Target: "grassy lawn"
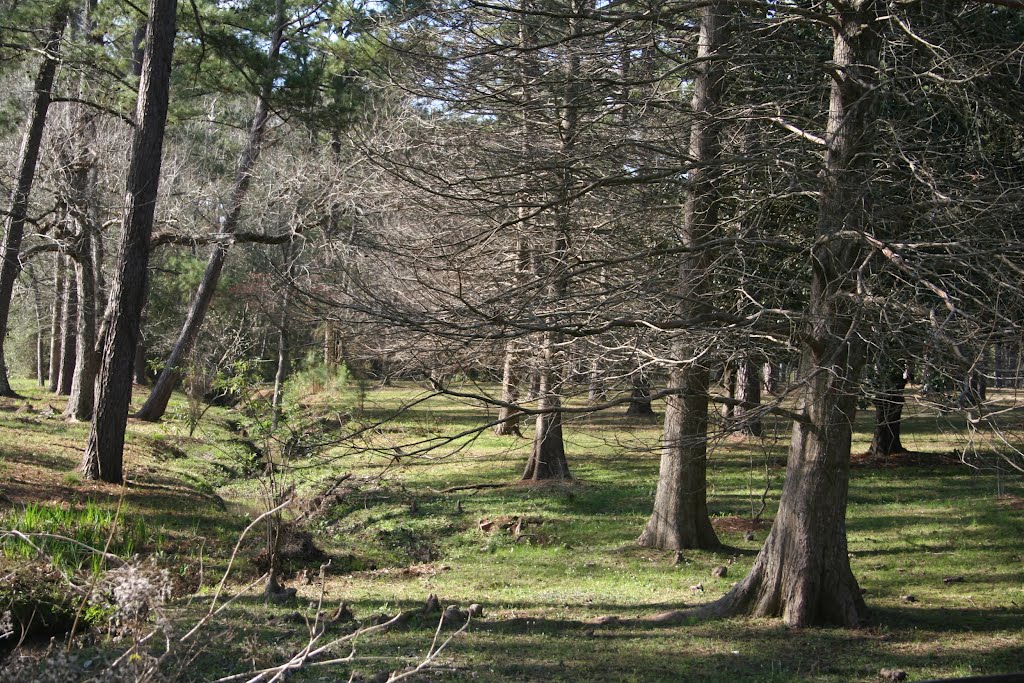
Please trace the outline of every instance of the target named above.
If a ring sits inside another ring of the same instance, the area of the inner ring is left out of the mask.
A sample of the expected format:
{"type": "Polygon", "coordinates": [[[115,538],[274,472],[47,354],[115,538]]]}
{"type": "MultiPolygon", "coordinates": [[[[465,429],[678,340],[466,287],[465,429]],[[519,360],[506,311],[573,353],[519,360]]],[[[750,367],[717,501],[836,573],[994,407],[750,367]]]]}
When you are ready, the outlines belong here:
{"type": "MultiPolygon", "coordinates": [[[[256,593],[241,598],[209,625],[200,645],[188,648],[189,666],[169,671],[182,680],[203,680],[281,662],[309,638],[305,620],[320,599],[332,608],[347,601],[358,620],[420,604],[433,592],[446,604],[482,604],[486,615],[451,643],[423,680],[878,681],[880,668],[904,669],[914,679],[1024,670],[1024,479],[995,454],[1000,444],[982,432],[965,442],[962,419],[909,405],[903,444],[919,454],[885,463],[854,461],[848,519],[851,564],[874,616],[866,628],[788,630],[775,621],[738,619],[665,626],[594,627],[590,621],[605,614],[631,618],[717,598],[745,574],[767,532],[782,484],[789,425],[768,420],[763,440],[724,436],[711,443],[709,498],[716,527],[728,550],[682,554],[645,550],[634,543],[649,513],[657,476],[659,423],[628,421],[621,412],[571,419],[566,426],[566,449],[576,481],[567,484],[517,485],[529,441],[484,433],[464,436],[424,454],[415,451],[440,436],[470,431],[494,416],[464,400],[432,399],[376,425],[419,391],[408,386],[304,396],[291,426],[303,432],[315,417],[342,416],[340,428],[320,428],[318,443],[275,475],[277,487],[295,487],[302,502],[296,516],[331,563],[323,583],[291,581],[300,596],[296,604],[269,605],[256,593]],[[331,504],[318,509],[309,500],[337,482],[331,504]],[[357,439],[340,439],[357,423],[367,428],[357,439]],[[483,484],[509,484],[498,488],[449,489],[483,484]],[[717,566],[728,567],[725,578],[711,575],[717,566]]],[[[241,529],[263,508],[267,485],[237,432],[235,411],[213,407],[190,437],[181,396],[163,424],[130,423],[126,488],[84,482],[74,473],[88,426],[60,421],[61,402],[22,382],[24,400],[0,402],[0,527],[59,528],[103,538],[119,505],[117,553],[158,557],[182,585],[170,607],[179,633],[204,613],[241,529]]],[[[429,646],[437,620],[424,618],[403,629],[360,640],[354,668],[368,675],[416,663],[429,646]]],[[[254,560],[262,545],[257,538],[244,546],[228,587],[235,591],[261,573],[254,560]]],[[[302,671],[293,680],[346,680],[348,666],[302,671]]],[[[84,644],[101,659],[125,647],[93,633],[84,644]]],[[[64,571],[93,572],[96,561],[63,549],[64,571]]],[[[863,410],[853,451],[866,451],[873,411],[863,410]]],[[[15,543],[0,560],[8,572],[32,561],[15,543]]],[[[285,563],[288,571],[317,570],[325,559],[296,557],[285,563]]],[[[1021,415],[1010,409],[997,418],[1012,436],[1020,429],[1021,415]]],[[[253,438],[256,446],[272,451],[279,446],[253,438]]]]}

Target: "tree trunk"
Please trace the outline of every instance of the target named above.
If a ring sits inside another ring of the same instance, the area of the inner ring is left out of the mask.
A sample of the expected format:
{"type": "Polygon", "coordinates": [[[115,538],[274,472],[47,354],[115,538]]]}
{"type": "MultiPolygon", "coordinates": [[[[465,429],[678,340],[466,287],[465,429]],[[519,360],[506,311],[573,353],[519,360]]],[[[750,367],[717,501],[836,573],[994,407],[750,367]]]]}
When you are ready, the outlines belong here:
{"type": "Polygon", "coordinates": [[[860,262],[860,242],[839,236],[844,230],[863,231],[869,220],[871,158],[874,141],[872,118],[879,53],[878,6],[875,0],[853,0],[837,4],[830,107],[826,134],[827,148],[825,176],[819,200],[818,237],[811,254],[812,276],[806,328],[802,337],[801,375],[804,386],[799,420],[794,423],[785,481],[775,522],[748,576],[723,597],[703,610],[717,615],[781,616],[787,625],[801,627],[828,623],[851,627],[863,623],[867,609],[849,563],[845,520],[848,490],[851,435],[859,389],[859,376],[864,360],[864,344],[857,330],[856,264],[860,262]]]}
{"type": "MultiPolygon", "coordinates": [[[[733,363],[730,361],[724,365],[723,371],[722,384],[726,391],[726,396],[731,401],[736,399],[737,391],[737,369],[733,363]]],[[[723,406],[722,413],[723,417],[727,420],[733,420],[735,413],[735,404],[728,402],[723,406]]]]}
{"type": "Polygon", "coordinates": [[[742,403],[737,405],[733,416],[742,432],[751,436],[760,437],[763,429],[762,421],[758,408],[761,402],[761,390],[762,382],[759,370],[759,364],[748,355],[740,364],[737,373],[736,383],[737,387],[736,397],[742,403]]]}
{"type": "Polygon", "coordinates": [[[662,442],[662,453],[654,509],[638,542],[641,546],[671,550],[690,548],[712,549],[721,545],[709,519],[706,498],[706,437],[708,417],[708,401],[709,371],[705,368],[693,367],[674,370],[670,376],[671,386],[677,388],[681,393],[667,397],[662,442]]]}
{"type": "Polygon", "coordinates": [[[885,457],[906,451],[901,442],[901,428],[902,412],[905,402],[905,388],[909,378],[909,374],[903,365],[881,358],[877,362],[877,373],[876,380],[879,386],[873,400],[876,414],[875,427],[869,453],[874,456],[885,457]]]}
{"type": "Polygon", "coordinates": [[[65,292],[66,282],[63,256],[56,252],[54,263],[54,297],[51,322],[50,351],[48,382],[47,388],[51,392],[56,393],[58,389],[63,335],[62,322],[62,309],[65,292]]]}
{"type": "Polygon", "coordinates": [[[214,296],[227,253],[226,245],[216,244],[211,253],[205,272],[177,340],[152,390],[142,408],[134,416],[140,420],[158,421],[165,412],[174,388],[180,379],[180,366],[191,351],[214,296]]]}
{"type": "Polygon", "coordinates": [[[651,417],[655,414],[651,405],[651,387],[646,377],[641,372],[635,372],[632,379],[631,400],[626,412],[626,416],[641,417],[651,417]]]}
{"type": "Polygon", "coordinates": [[[598,402],[603,399],[604,394],[601,383],[600,361],[595,357],[591,362],[589,376],[588,401],[593,404],[598,402]]]}
{"type": "MultiPolygon", "coordinates": [[[[516,357],[511,341],[506,347],[503,369],[501,401],[505,404],[514,404],[518,396],[518,386],[519,382],[515,369],[516,357]]],[[[518,409],[510,405],[502,405],[499,410],[497,423],[494,427],[494,434],[500,436],[512,435],[522,437],[519,425],[521,415],[518,409]]]]}
{"type": "Polygon", "coordinates": [[[62,311],[62,328],[61,357],[57,389],[57,394],[69,396],[71,392],[77,351],[78,291],[76,281],[73,276],[75,272],[74,263],[70,258],[66,258],[66,269],[68,274],[62,311]]]}
{"type": "Polygon", "coordinates": [[[146,288],[143,294],[143,309],[140,315],[140,326],[134,359],[133,360],[133,369],[134,383],[143,386],[149,385],[147,348],[146,327],[148,316],[148,304],[150,289],[150,282],[147,278],[146,288]]]}
{"type": "MultiPolygon", "coordinates": [[[[164,414],[174,388],[180,378],[180,365],[191,351],[213,299],[226,258],[229,244],[219,242],[212,249],[204,275],[175,344],[148,398],[136,415],[138,419],[157,422],[164,414]]],[[[269,50],[269,67],[258,97],[247,143],[238,162],[236,176],[227,211],[219,231],[231,236],[237,228],[243,204],[251,182],[252,172],[260,154],[270,111],[269,104],[276,64],[282,43],[285,20],[282,0],[278,0],[274,28],[269,50]]]]}
{"type": "Polygon", "coordinates": [[[293,262],[291,258],[290,242],[281,247],[285,263],[283,269],[289,281],[285,286],[281,304],[280,317],[278,327],[278,361],[272,398],[272,430],[277,430],[282,412],[284,384],[287,375],[289,360],[288,316],[293,262]]]}
{"type": "MultiPolygon", "coordinates": [[[[547,292],[553,302],[563,302],[568,290],[568,277],[566,273],[566,258],[568,250],[568,240],[572,225],[572,194],[575,178],[571,165],[578,133],[578,83],[580,63],[574,39],[581,35],[581,14],[586,0],[574,0],[570,4],[572,15],[568,20],[567,53],[564,68],[564,80],[559,109],[560,151],[562,162],[558,172],[559,182],[554,220],[554,230],[549,253],[537,255],[538,278],[549,277],[547,292]]],[[[532,450],[523,475],[522,480],[567,479],[571,478],[565,454],[562,428],[559,368],[565,368],[559,348],[560,333],[548,330],[543,336],[538,373],[538,407],[542,412],[537,415],[532,450]]]]}
{"type": "MultiPolygon", "coordinates": [[[[72,420],[87,420],[91,418],[94,404],[94,385],[99,362],[96,351],[97,303],[97,282],[94,244],[101,239],[97,227],[92,221],[95,214],[92,197],[95,165],[92,152],[95,142],[95,127],[90,112],[80,103],[76,117],[77,140],[73,157],[68,165],[71,170],[68,204],[72,209],[72,217],[75,228],[75,263],[78,303],[76,361],[70,394],[65,417],[72,420]]],[[[92,3],[86,3],[81,14],[80,32],[88,37],[92,34],[92,3]]],[[[79,97],[85,100],[88,94],[84,75],[79,81],[79,97]]]]}
{"type": "Polygon", "coordinates": [[[77,294],[78,306],[75,363],[69,401],[65,417],[75,420],[87,420],[91,418],[94,404],[94,389],[96,373],[98,369],[98,357],[96,351],[95,280],[93,271],[92,252],[90,235],[92,227],[82,224],[81,229],[78,259],[75,263],[77,279],[77,294]]]}
{"type": "Polygon", "coordinates": [[[330,370],[336,370],[338,366],[338,362],[336,352],[336,344],[333,329],[329,324],[325,324],[323,329],[324,339],[324,352],[323,356],[325,366],[330,370]]]}
{"type": "Polygon", "coordinates": [[[562,480],[571,478],[564,449],[561,414],[558,410],[562,404],[555,385],[554,340],[554,333],[546,333],[543,354],[543,367],[539,370],[538,409],[544,412],[537,414],[532,450],[521,479],[534,481],[555,479],[562,480]]]}
{"type": "Polygon", "coordinates": [[[17,396],[10,386],[5,359],[4,345],[8,330],[11,301],[15,282],[21,268],[20,251],[32,188],[48,111],[52,95],[52,89],[59,58],[60,44],[66,22],[66,9],[61,5],[52,18],[44,49],[45,54],[33,85],[34,98],[31,113],[18,158],[16,185],[13,189],[8,216],[7,230],[0,251],[0,331],[0,396],[17,396]]]}
{"type": "Polygon", "coordinates": [[[770,361],[765,361],[763,368],[763,376],[764,380],[763,387],[766,392],[773,395],[778,391],[781,371],[780,364],[770,361]]]}
{"type": "MultiPolygon", "coordinates": [[[[664,422],[659,477],[652,514],[638,541],[641,546],[668,549],[719,547],[719,542],[709,520],[706,499],[706,461],[710,371],[699,358],[671,371],[669,387],[677,393],[668,398],[664,422]]],[[[695,165],[690,174],[691,185],[683,208],[682,243],[693,250],[683,257],[679,272],[677,312],[682,319],[708,311],[712,255],[709,249],[699,249],[718,226],[717,176],[713,165],[702,166],[719,157],[719,124],[716,117],[724,86],[724,64],[718,53],[725,40],[725,20],[722,3],[714,2],[700,9],[700,35],[697,55],[700,70],[694,85],[693,110],[689,154],[695,165]]],[[[698,358],[703,354],[688,339],[680,338],[672,344],[674,359],[698,358]]]]}
{"type": "MultiPolygon", "coordinates": [[[[148,384],[147,368],[147,359],[145,337],[144,332],[140,330],[139,338],[133,363],[133,370],[134,382],[140,386],[144,386],[148,384]]],[[[145,315],[142,316],[141,324],[145,325],[145,315]]]]}
{"type": "Polygon", "coordinates": [[[150,0],[143,73],[140,82],[131,159],[126,181],[126,203],[118,259],[111,288],[102,344],[101,364],[96,386],[96,404],[81,468],[86,478],[119,484],[123,479],[123,450],[132,386],[132,368],[147,284],[149,249],[159,182],[168,100],[170,74],[176,27],[176,0],[150,0]]]}
{"type": "Polygon", "coordinates": [[[44,387],[46,383],[46,377],[47,363],[45,347],[45,337],[43,307],[41,299],[41,288],[33,270],[29,266],[28,271],[32,291],[36,323],[35,328],[35,373],[38,386],[44,387]]]}

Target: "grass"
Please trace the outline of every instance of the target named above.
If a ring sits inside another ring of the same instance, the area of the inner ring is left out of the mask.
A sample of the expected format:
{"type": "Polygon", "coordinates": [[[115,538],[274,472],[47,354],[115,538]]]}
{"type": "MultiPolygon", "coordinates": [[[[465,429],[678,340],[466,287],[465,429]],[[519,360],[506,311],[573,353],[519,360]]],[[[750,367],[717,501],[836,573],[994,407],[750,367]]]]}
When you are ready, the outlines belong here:
{"type": "Polygon", "coordinates": [[[103,551],[126,559],[149,548],[160,549],[160,538],[152,536],[144,518],[140,516],[130,520],[124,511],[102,506],[89,499],[83,506],[73,507],[66,504],[50,504],[30,503],[22,509],[13,511],[0,518],[0,528],[21,532],[24,536],[9,536],[0,543],[0,553],[7,557],[29,559],[38,553],[47,557],[56,568],[64,570],[77,570],[88,568],[97,573],[104,567],[103,551]]]}
{"type": "MultiPolygon", "coordinates": [[[[432,592],[446,603],[483,603],[487,615],[452,645],[429,680],[800,681],[876,681],[882,667],[906,669],[913,679],[1017,671],[1024,660],[1024,481],[996,458],[984,434],[967,443],[956,435],[957,418],[910,406],[904,444],[929,455],[890,466],[854,465],[847,522],[852,565],[873,614],[866,628],[786,630],[777,621],[740,619],[673,626],[646,625],[595,629],[586,622],[601,615],[636,616],[716,598],[745,574],[768,528],[750,517],[765,503],[763,520],[771,521],[783,479],[788,425],[769,419],[764,440],[723,437],[712,442],[709,497],[716,527],[729,552],[688,551],[677,565],[674,554],[638,548],[634,542],[649,513],[658,467],[658,422],[630,422],[618,413],[569,420],[565,439],[575,482],[543,486],[515,484],[529,448],[527,440],[484,434],[463,437],[424,457],[409,457],[410,443],[471,429],[491,419],[480,406],[437,398],[369,431],[357,444],[331,445],[341,432],[324,431],[317,455],[295,460],[280,481],[308,497],[348,474],[343,498],[307,526],[331,561],[322,594],[329,605],[347,601],[358,618],[419,604],[432,592]],[[440,493],[442,489],[481,483],[510,483],[508,487],[440,493]],[[500,527],[522,522],[519,539],[500,527]],[[726,578],[712,577],[712,568],[727,565],[726,578]]],[[[160,535],[162,551],[186,572],[201,547],[207,572],[197,600],[177,604],[177,618],[188,624],[198,617],[239,531],[260,508],[264,488],[226,424],[232,413],[215,407],[190,439],[179,424],[130,424],[127,488],[107,487],[73,477],[85,429],[32,413],[0,413],[5,493],[13,502],[3,524],[61,518],[59,527],[86,534],[92,519],[107,519],[122,495],[127,529],[140,518],[146,530],[135,538],[136,549],[155,553],[153,539],[160,535]]],[[[249,665],[278,663],[308,638],[304,622],[288,618],[296,608],[245,598],[228,610],[185,678],[204,681],[249,665]]],[[[390,670],[423,656],[435,624],[425,622],[360,644],[357,669],[369,673],[390,670]]],[[[351,413],[353,397],[327,381],[303,380],[326,391],[303,399],[304,412],[290,418],[297,430],[318,414],[351,413]]],[[[409,385],[370,390],[360,397],[362,424],[372,424],[418,393],[409,385]]],[[[259,574],[247,559],[259,546],[258,538],[247,548],[235,580],[242,582],[259,574]]],[[[871,414],[863,410],[853,451],[867,450],[871,414]]],[[[302,613],[319,597],[320,585],[298,585],[302,613]]],[[[295,680],[337,680],[347,672],[310,669],[295,680]]],[[[1019,428],[1020,414],[1009,410],[999,417],[1012,436],[1019,428]]],[[[21,384],[30,404],[51,400],[21,384]]],[[[5,562],[23,558],[11,551],[5,562]]]]}

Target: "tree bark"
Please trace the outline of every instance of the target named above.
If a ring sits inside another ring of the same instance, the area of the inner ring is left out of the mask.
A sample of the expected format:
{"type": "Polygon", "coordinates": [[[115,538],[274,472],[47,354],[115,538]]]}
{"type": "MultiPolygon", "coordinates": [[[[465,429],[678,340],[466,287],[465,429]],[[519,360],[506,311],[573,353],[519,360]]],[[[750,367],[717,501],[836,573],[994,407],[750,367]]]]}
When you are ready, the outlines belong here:
{"type": "Polygon", "coordinates": [[[17,396],[10,386],[5,358],[4,345],[8,329],[11,302],[15,281],[21,269],[20,251],[28,209],[29,200],[35,176],[45,124],[52,95],[52,89],[59,58],[60,44],[66,22],[66,9],[61,5],[52,17],[44,50],[44,57],[34,82],[34,100],[18,159],[16,184],[12,192],[7,229],[0,251],[2,258],[0,262],[0,396],[17,396]]]}
{"type": "Polygon", "coordinates": [[[45,354],[45,337],[43,308],[39,283],[32,269],[29,269],[29,277],[31,284],[36,321],[35,342],[35,351],[36,355],[35,370],[37,383],[39,387],[44,387],[46,383],[47,360],[45,354]]]}
{"type": "MultiPolygon", "coordinates": [[[[558,170],[559,177],[554,232],[550,244],[550,252],[538,255],[539,276],[551,279],[547,289],[552,301],[559,302],[565,299],[568,288],[568,277],[565,270],[569,234],[571,229],[572,191],[575,181],[572,165],[578,131],[578,97],[579,57],[573,40],[581,35],[581,15],[585,0],[573,0],[570,6],[573,13],[568,22],[567,54],[564,69],[564,84],[559,115],[561,164],[558,170]]],[[[522,480],[571,479],[565,453],[562,427],[559,367],[564,367],[558,347],[561,335],[553,330],[543,334],[538,375],[538,407],[542,412],[537,415],[532,450],[523,474],[522,480]]]]}
{"type": "Polygon", "coordinates": [[[593,404],[598,402],[603,399],[604,393],[601,383],[601,378],[600,363],[599,359],[595,358],[591,361],[589,375],[588,401],[593,404]]]}
{"type": "Polygon", "coordinates": [[[282,412],[283,392],[289,364],[289,349],[288,318],[291,282],[294,262],[291,257],[292,252],[290,242],[282,246],[282,251],[285,263],[283,269],[289,281],[285,285],[281,303],[281,308],[278,329],[278,361],[272,398],[272,430],[277,430],[282,412]]]}
{"type": "MultiPolygon", "coordinates": [[[[517,359],[511,341],[506,347],[503,368],[501,401],[505,404],[514,404],[518,397],[518,391],[519,379],[517,375],[515,366],[517,359]]],[[[511,435],[522,437],[519,425],[520,421],[520,412],[512,405],[504,405],[499,408],[498,421],[493,430],[496,436],[507,436],[511,435]]]]}
{"type": "Polygon", "coordinates": [[[143,309],[140,315],[140,326],[134,359],[133,360],[133,370],[134,382],[141,386],[149,385],[148,368],[146,326],[148,315],[148,304],[150,288],[150,282],[147,278],[146,288],[143,294],[143,309]]]}
{"type": "Polygon", "coordinates": [[[655,415],[654,411],[651,405],[651,386],[646,377],[641,372],[635,372],[632,379],[631,400],[626,411],[626,416],[641,417],[650,417],[655,415]]]}
{"type": "MultiPolygon", "coordinates": [[[[733,362],[727,361],[723,369],[722,385],[725,390],[727,398],[731,401],[736,399],[737,393],[737,370],[733,362]]],[[[722,407],[722,415],[727,420],[733,420],[735,413],[735,404],[728,402],[722,407]]]]}
{"type": "MultiPolygon", "coordinates": [[[[180,378],[180,365],[189,354],[198,336],[214,296],[230,245],[218,242],[212,249],[205,272],[175,344],[148,398],[136,415],[139,420],[158,421],[165,412],[173,390],[180,378]]],[[[247,142],[238,163],[235,181],[221,231],[228,234],[234,233],[238,225],[244,201],[251,182],[252,172],[260,154],[270,111],[269,103],[277,60],[283,40],[284,19],[283,0],[278,0],[274,28],[269,50],[269,67],[258,95],[254,115],[247,142]]]]}
{"type": "Polygon", "coordinates": [[[80,229],[78,258],[75,262],[78,306],[75,362],[69,400],[65,417],[74,420],[87,420],[91,418],[94,404],[94,385],[99,363],[96,351],[95,280],[93,270],[91,239],[91,227],[83,224],[80,229]]]}
{"type": "Polygon", "coordinates": [[[168,102],[170,73],[176,28],[176,0],[150,0],[144,63],[140,83],[131,159],[127,175],[125,211],[117,265],[111,288],[102,344],[101,364],[96,386],[96,403],[81,468],[86,478],[119,484],[123,479],[123,450],[132,385],[132,368],[146,289],[149,249],[159,182],[168,102]]]}
{"type": "Polygon", "coordinates": [[[880,47],[878,3],[874,0],[852,0],[836,4],[831,96],[826,134],[827,150],[824,184],[819,199],[818,240],[811,253],[812,278],[806,328],[802,338],[801,379],[804,384],[800,420],[794,423],[786,476],[775,522],[748,576],[704,612],[721,615],[781,616],[787,625],[799,627],[825,623],[851,627],[861,624],[866,616],[866,605],[849,563],[845,520],[848,492],[851,433],[859,390],[859,374],[864,362],[864,345],[857,328],[855,265],[860,261],[860,243],[840,236],[843,230],[864,230],[870,214],[870,177],[874,132],[871,124],[880,47]]]}
{"type": "MultiPolygon", "coordinates": [[[[673,358],[678,359],[697,358],[671,372],[669,386],[677,392],[668,398],[665,412],[659,477],[652,514],[637,542],[642,546],[665,549],[714,548],[720,545],[709,519],[706,498],[706,466],[710,371],[700,357],[702,352],[684,337],[673,342],[673,358]]],[[[725,20],[722,2],[713,2],[699,9],[700,33],[697,56],[700,70],[694,84],[693,107],[689,154],[695,165],[690,175],[691,184],[684,207],[682,231],[683,245],[694,249],[682,258],[679,275],[677,313],[684,318],[706,312],[712,254],[709,249],[699,249],[718,225],[717,173],[708,164],[719,157],[719,123],[716,117],[724,86],[724,64],[719,53],[725,38],[725,20]]]]}
{"type": "Polygon", "coordinates": [[[733,417],[738,424],[741,431],[746,434],[757,437],[761,436],[763,429],[762,419],[757,409],[761,402],[761,388],[762,384],[759,365],[749,354],[739,365],[736,381],[737,389],[736,396],[741,403],[736,406],[733,417]]]}
{"type": "Polygon", "coordinates": [[[61,353],[57,391],[59,395],[69,396],[71,392],[77,351],[78,292],[76,281],[74,277],[75,269],[73,261],[65,256],[66,268],[68,275],[64,292],[64,298],[62,312],[62,330],[61,353]]]}
{"type": "MultiPolygon", "coordinates": [[[[94,388],[99,362],[96,350],[97,307],[97,281],[94,244],[101,239],[93,219],[95,214],[92,195],[95,165],[92,150],[95,143],[96,131],[92,116],[84,105],[78,104],[76,118],[76,130],[77,138],[74,155],[69,164],[71,175],[67,200],[75,227],[75,264],[78,306],[76,360],[69,400],[64,417],[73,420],[87,420],[91,418],[94,404],[94,388]]],[[[89,2],[83,6],[79,30],[87,37],[91,36],[93,3],[89,2]]],[[[84,74],[79,81],[79,97],[84,100],[88,94],[84,74]]]]}
{"type": "Polygon", "coordinates": [[[538,409],[544,412],[537,414],[532,450],[521,479],[535,481],[556,479],[562,480],[571,478],[564,449],[561,414],[558,410],[562,403],[555,387],[554,333],[546,333],[545,337],[542,362],[544,366],[539,370],[538,409]]]}
{"type": "Polygon", "coordinates": [[[54,264],[54,297],[51,322],[50,351],[48,382],[47,388],[51,392],[57,393],[59,385],[59,379],[63,333],[62,324],[62,309],[65,292],[66,282],[63,257],[58,251],[55,255],[54,264]]]}
{"type": "Polygon", "coordinates": [[[901,442],[901,430],[902,412],[905,402],[905,389],[910,375],[903,364],[894,363],[887,359],[880,358],[876,364],[877,372],[876,380],[879,386],[873,399],[876,414],[875,427],[869,453],[874,456],[885,457],[906,451],[901,442]]]}
{"type": "Polygon", "coordinates": [[[781,368],[779,363],[769,361],[765,361],[763,368],[763,378],[764,380],[763,387],[766,392],[773,395],[778,391],[780,376],[780,372],[781,368]]]}

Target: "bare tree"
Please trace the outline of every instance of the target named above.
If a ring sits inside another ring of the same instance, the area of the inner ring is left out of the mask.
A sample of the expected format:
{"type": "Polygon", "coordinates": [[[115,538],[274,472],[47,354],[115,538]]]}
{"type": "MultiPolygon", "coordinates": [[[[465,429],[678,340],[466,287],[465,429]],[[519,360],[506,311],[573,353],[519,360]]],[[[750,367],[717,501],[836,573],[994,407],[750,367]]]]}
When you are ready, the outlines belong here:
{"type": "MultiPolygon", "coordinates": [[[[217,242],[212,249],[206,269],[176,342],[148,398],[136,415],[140,420],[158,421],[165,412],[173,390],[178,381],[182,363],[193,347],[216,291],[228,252],[230,242],[217,242]]],[[[283,0],[277,0],[268,56],[268,68],[262,79],[247,143],[238,162],[234,185],[220,231],[230,236],[236,231],[251,181],[253,169],[259,158],[270,115],[270,98],[276,74],[275,68],[284,39],[285,17],[283,0]]]]}
{"type": "MultiPolygon", "coordinates": [[[[709,519],[706,498],[706,468],[710,371],[704,356],[706,351],[695,346],[683,336],[674,344],[673,357],[682,364],[672,370],[669,383],[675,394],[667,398],[660,471],[652,515],[637,542],[643,546],[670,549],[718,547],[719,542],[709,519]]],[[[706,243],[715,233],[718,221],[718,201],[714,165],[719,153],[720,111],[725,71],[720,52],[725,41],[727,17],[722,3],[713,2],[700,9],[700,36],[697,54],[699,72],[694,87],[689,151],[694,166],[683,215],[682,246],[694,250],[684,256],[679,271],[677,314],[680,318],[696,317],[709,311],[708,300],[712,254],[706,243]]]]}
{"type": "Polygon", "coordinates": [[[845,526],[851,435],[865,350],[859,335],[860,317],[851,292],[856,286],[856,266],[861,255],[861,241],[844,236],[849,231],[863,231],[870,215],[869,186],[875,137],[873,119],[881,38],[880,29],[881,4],[872,0],[837,2],[832,21],[834,37],[832,85],[826,134],[827,150],[824,181],[819,200],[818,240],[811,257],[812,280],[806,327],[802,337],[801,379],[803,384],[800,417],[794,424],[785,481],[775,522],[748,576],[708,610],[718,614],[744,613],[760,616],[780,616],[792,627],[825,622],[854,627],[866,618],[865,602],[849,564],[845,526]]]}

